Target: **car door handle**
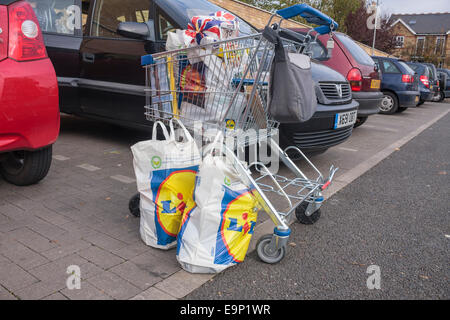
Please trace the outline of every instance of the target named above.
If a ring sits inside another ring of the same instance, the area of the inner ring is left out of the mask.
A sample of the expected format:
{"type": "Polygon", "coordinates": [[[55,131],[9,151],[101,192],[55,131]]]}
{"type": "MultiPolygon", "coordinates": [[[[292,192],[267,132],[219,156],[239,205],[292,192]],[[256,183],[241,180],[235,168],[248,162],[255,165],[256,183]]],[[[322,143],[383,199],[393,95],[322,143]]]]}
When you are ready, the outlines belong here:
{"type": "Polygon", "coordinates": [[[95,61],[95,54],[91,53],[86,53],[86,52],[82,54],[83,61],[90,63],[94,63],[95,61]]]}

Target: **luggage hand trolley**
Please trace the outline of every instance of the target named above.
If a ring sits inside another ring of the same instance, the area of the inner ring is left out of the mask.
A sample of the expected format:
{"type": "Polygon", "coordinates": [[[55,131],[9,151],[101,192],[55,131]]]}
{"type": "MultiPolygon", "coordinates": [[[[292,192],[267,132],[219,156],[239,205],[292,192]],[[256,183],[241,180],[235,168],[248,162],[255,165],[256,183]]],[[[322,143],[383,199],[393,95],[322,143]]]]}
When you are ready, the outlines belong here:
{"type": "MultiPolygon", "coordinates": [[[[223,150],[228,160],[232,163],[244,182],[251,188],[260,205],[267,213],[275,225],[274,232],[259,239],[257,246],[257,253],[261,260],[267,263],[277,263],[283,259],[290,233],[289,225],[294,212],[300,223],[311,224],[319,219],[321,205],[323,201],[322,191],[329,186],[337,169],[332,165],[326,180],[321,173],[299,148],[292,146],[283,151],[275,141],[273,137],[277,134],[279,123],[268,116],[268,91],[271,63],[273,58],[275,45],[266,39],[261,32],[250,35],[142,57],[142,62],[146,75],[146,99],[145,114],[147,120],[167,122],[173,118],[180,120],[195,136],[200,132],[202,136],[202,144],[216,135],[218,130],[223,132],[228,142],[231,136],[231,143],[224,143],[223,150]],[[274,174],[261,162],[256,161],[247,165],[242,163],[236,155],[237,150],[257,144],[266,141],[284,164],[293,173],[294,179],[274,174]],[[288,152],[297,152],[318,176],[313,179],[308,178],[288,156],[288,152]],[[286,210],[278,211],[266,195],[271,194],[284,198],[288,205],[286,210]],[[255,179],[249,170],[253,168],[261,174],[255,179]],[[207,130],[212,130],[214,134],[207,134],[207,130]]],[[[281,17],[280,21],[300,15],[312,23],[320,25],[315,30],[323,35],[337,29],[337,23],[327,16],[305,4],[301,4],[280,10],[276,13],[281,17]]],[[[130,210],[135,210],[139,200],[135,196],[130,202],[130,210]]],[[[276,15],[274,13],[269,22],[268,27],[276,15]]]]}

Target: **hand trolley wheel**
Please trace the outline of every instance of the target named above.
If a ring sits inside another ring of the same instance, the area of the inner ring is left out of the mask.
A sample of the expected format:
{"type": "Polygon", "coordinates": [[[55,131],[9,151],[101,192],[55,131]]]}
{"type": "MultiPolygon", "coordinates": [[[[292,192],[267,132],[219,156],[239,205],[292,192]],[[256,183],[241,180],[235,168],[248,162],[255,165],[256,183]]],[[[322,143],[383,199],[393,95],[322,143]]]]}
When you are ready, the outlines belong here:
{"type": "Polygon", "coordinates": [[[275,264],[281,261],[284,257],[286,252],[286,247],[282,246],[277,250],[273,250],[272,240],[274,235],[268,234],[260,238],[256,246],[257,253],[259,258],[264,262],[270,264],[275,264]]]}
{"type": "Polygon", "coordinates": [[[140,194],[138,193],[132,197],[129,202],[129,210],[132,215],[136,217],[140,217],[140,194]]]}
{"type": "Polygon", "coordinates": [[[311,225],[315,223],[320,219],[321,213],[320,209],[318,209],[309,216],[306,215],[306,211],[309,204],[308,202],[304,202],[296,208],[295,212],[297,219],[299,223],[307,225],[311,225]]]}

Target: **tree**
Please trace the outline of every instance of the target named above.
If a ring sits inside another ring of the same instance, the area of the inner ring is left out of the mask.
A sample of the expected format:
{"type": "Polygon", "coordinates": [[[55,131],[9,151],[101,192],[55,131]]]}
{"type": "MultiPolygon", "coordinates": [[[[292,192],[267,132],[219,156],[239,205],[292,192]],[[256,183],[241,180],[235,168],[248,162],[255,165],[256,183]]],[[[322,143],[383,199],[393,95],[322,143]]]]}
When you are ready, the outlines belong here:
{"type": "MultiPolygon", "coordinates": [[[[360,0],[359,8],[354,12],[350,12],[345,19],[346,33],[355,40],[365,44],[371,47],[373,43],[374,31],[373,29],[369,29],[367,25],[370,19],[372,14],[368,13],[365,1],[360,0]]],[[[381,18],[379,28],[376,33],[375,46],[376,49],[389,53],[393,52],[395,48],[394,32],[390,26],[389,15],[382,15],[381,18]]]]}

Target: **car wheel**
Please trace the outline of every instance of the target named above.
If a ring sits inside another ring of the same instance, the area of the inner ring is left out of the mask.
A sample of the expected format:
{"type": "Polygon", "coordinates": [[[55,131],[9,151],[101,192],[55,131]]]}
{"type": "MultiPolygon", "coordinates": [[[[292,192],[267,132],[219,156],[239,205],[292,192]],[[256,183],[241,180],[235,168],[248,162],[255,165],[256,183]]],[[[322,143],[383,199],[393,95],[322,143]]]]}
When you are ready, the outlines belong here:
{"type": "Polygon", "coordinates": [[[356,128],[360,126],[366,122],[368,118],[369,117],[358,117],[356,123],[354,124],[354,128],[356,128]]]}
{"type": "Polygon", "coordinates": [[[425,101],[423,100],[419,100],[419,101],[416,106],[420,106],[420,105],[424,104],[425,101]]]}
{"type": "Polygon", "coordinates": [[[51,146],[35,151],[20,151],[10,152],[0,164],[0,173],[4,178],[7,181],[15,185],[22,186],[26,186],[38,183],[41,180],[48,174],[52,159],[52,146],[51,146]]]}
{"type": "Polygon", "coordinates": [[[398,102],[396,95],[390,92],[383,92],[384,95],[381,104],[380,109],[380,113],[385,114],[394,114],[397,110],[399,105],[398,102]]]}
{"type": "Polygon", "coordinates": [[[442,102],[445,98],[444,94],[442,92],[438,92],[437,96],[436,97],[436,102],[442,102]]]}
{"type": "Polygon", "coordinates": [[[407,107],[398,107],[397,112],[400,113],[401,113],[408,109],[407,107]]]}

